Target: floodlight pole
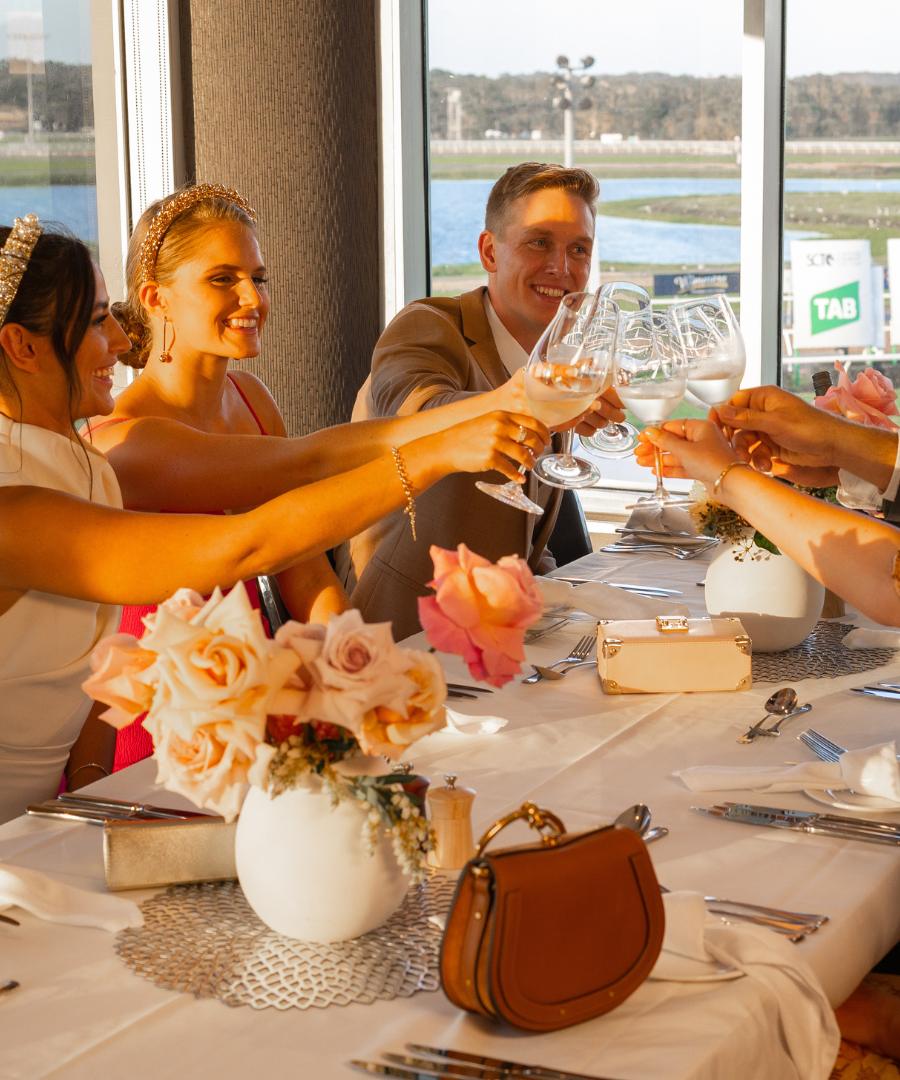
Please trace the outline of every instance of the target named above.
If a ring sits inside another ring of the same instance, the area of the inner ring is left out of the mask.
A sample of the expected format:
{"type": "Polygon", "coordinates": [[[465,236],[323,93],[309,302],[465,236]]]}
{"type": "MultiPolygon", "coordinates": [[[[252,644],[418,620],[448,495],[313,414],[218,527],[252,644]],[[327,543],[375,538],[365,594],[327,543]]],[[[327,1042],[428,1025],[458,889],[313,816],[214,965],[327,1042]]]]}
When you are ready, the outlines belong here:
{"type": "MultiPolygon", "coordinates": [[[[556,64],[559,70],[555,78],[555,87],[561,91],[561,95],[553,100],[554,107],[562,108],[564,115],[564,167],[571,168],[574,163],[574,112],[575,104],[572,89],[575,74],[584,72],[594,64],[593,56],[582,57],[581,67],[573,67],[566,56],[561,55],[556,58],[556,64]]],[[[582,76],[580,80],[585,87],[591,87],[594,78],[582,76]]],[[[590,108],[591,104],[585,97],[579,106],[590,108]]]]}

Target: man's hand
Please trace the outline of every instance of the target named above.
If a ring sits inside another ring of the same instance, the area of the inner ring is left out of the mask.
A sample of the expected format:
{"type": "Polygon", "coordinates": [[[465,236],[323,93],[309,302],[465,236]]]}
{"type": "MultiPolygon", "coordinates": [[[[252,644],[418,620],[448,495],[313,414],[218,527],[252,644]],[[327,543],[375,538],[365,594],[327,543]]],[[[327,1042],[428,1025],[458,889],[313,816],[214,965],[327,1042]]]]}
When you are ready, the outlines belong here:
{"type": "Polygon", "coordinates": [[[580,418],[575,429],[578,434],[590,437],[600,428],[604,427],[610,420],[620,424],[625,418],[625,414],[622,408],[622,404],[614,388],[610,387],[593,404],[591,409],[580,418]]]}
{"type": "Polygon", "coordinates": [[[678,420],[666,422],[659,427],[648,427],[641,432],[635,452],[637,464],[654,469],[656,447],[660,450],[664,476],[672,478],[693,478],[701,481],[711,493],[715,482],[725,467],[737,459],[735,452],[717,425],[709,420],[678,420]]]}
{"type": "Polygon", "coordinates": [[[811,406],[795,395],[773,385],[738,391],[729,404],[718,409],[721,421],[735,432],[733,443],[739,459],[750,463],[759,471],[781,477],[803,486],[814,487],[834,486],[838,483],[840,444],[853,436],[846,422],[832,413],[811,406]]]}

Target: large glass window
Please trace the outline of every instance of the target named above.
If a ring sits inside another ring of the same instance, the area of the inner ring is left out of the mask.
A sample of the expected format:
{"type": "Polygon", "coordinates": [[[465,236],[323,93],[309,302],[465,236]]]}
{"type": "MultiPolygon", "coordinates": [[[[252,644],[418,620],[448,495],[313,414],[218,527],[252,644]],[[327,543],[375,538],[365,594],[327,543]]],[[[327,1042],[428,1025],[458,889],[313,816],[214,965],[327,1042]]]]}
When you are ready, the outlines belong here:
{"type": "Polygon", "coordinates": [[[91,54],[90,0],[0,0],[0,183],[0,223],[11,224],[13,217],[34,211],[40,218],[64,223],[96,251],[98,238],[91,54]]]}
{"type": "MultiPolygon", "coordinates": [[[[490,187],[506,168],[520,161],[565,161],[567,131],[571,131],[573,164],[592,170],[602,185],[592,282],[624,279],[643,285],[660,308],[685,295],[725,290],[739,313],[743,5],[737,0],[691,0],[688,18],[684,6],[655,3],[644,9],[577,0],[550,9],[534,0],[429,0],[429,97],[431,148],[432,293],[453,296],[488,281],[478,259],[477,244],[490,187]]],[[[628,459],[602,462],[604,487],[628,490],[651,485],[647,472],[628,459]]],[[[707,409],[686,399],[674,416],[706,416],[707,409]]]]}
{"type": "Polygon", "coordinates": [[[808,398],[813,397],[812,372],[833,369],[836,360],[850,368],[851,379],[862,365],[876,366],[900,386],[897,348],[900,343],[900,293],[892,309],[889,289],[900,287],[900,61],[895,44],[900,36],[900,6],[893,0],[856,0],[851,9],[815,0],[787,0],[784,207],[786,242],[783,307],[782,384],[808,398]]]}

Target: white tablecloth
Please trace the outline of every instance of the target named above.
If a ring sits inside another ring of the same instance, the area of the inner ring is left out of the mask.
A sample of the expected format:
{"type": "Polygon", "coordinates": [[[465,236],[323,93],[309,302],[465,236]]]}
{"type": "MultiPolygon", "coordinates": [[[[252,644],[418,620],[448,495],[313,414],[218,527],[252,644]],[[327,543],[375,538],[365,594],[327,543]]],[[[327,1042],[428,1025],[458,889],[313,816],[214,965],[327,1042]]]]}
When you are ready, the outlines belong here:
{"type": "MultiPolygon", "coordinates": [[[[451,702],[459,712],[501,715],[509,722],[497,735],[436,734],[418,745],[414,764],[436,784],[451,770],[478,792],[474,808],[475,833],[528,798],[557,812],[571,830],[610,820],[634,802],[645,802],[671,835],[650,848],[660,881],[667,886],[830,915],[832,921],[798,947],[815,969],[833,1003],[838,1004],[900,937],[900,851],[879,846],[792,834],[701,818],[690,805],[718,801],[690,794],[671,772],[694,763],[770,764],[810,757],[793,735],[809,724],[848,747],[863,746],[900,735],[900,710],[891,703],[851,695],[846,688],[877,678],[900,680],[900,661],[875,674],[796,683],[801,701],[813,702],[812,713],[787,723],[782,737],[739,746],[735,738],[761,715],[774,686],[761,683],[747,693],[605,697],[591,668],[578,670],[561,682],[504,688],[482,702],[451,702]]],[[[777,1033],[775,1002],[763,998],[747,979],[711,984],[646,983],[615,1013],[552,1035],[521,1036],[455,1010],[440,993],[419,993],[411,999],[300,1012],[252,1011],[157,988],[132,974],[115,955],[112,937],[100,931],[52,925],[16,911],[20,929],[0,924],[0,979],[17,978],[23,988],[0,998],[0,1078],[45,1077],[219,1080],[266,1075],[328,1080],[353,1076],[343,1063],[352,1057],[376,1060],[380,1050],[401,1050],[406,1041],[449,1046],[621,1080],[796,1080],[777,1033]]],[[[93,826],[19,818],[0,828],[0,860],[42,870],[81,887],[102,889],[101,831],[93,826]]],[[[705,614],[701,587],[706,562],[596,555],[566,569],[570,573],[673,586],[696,615],[705,614]]],[[[153,788],[154,766],[147,761],[97,784],[92,789],[176,806],[179,798],[153,788]]],[[[576,624],[528,650],[533,659],[547,661],[564,655],[587,624],[576,624]]],[[[750,801],[812,809],[803,793],[764,797],[747,793],[750,801]]],[[[445,666],[451,679],[466,681],[462,664],[450,658],[445,666]]]]}

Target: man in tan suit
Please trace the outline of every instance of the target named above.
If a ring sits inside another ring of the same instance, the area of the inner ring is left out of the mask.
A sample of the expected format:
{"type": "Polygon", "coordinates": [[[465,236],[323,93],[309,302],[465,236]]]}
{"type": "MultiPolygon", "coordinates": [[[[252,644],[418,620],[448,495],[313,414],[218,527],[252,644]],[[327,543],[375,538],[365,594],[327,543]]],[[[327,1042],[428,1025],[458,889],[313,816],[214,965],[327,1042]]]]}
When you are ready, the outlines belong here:
{"type": "MultiPolygon", "coordinates": [[[[453,422],[492,410],[530,414],[523,390],[524,365],[538,338],[554,316],[563,295],[585,289],[589,274],[599,185],[590,172],[553,165],[528,163],[510,168],[495,185],[488,200],[485,229],[479,239],[479,252],[490,283],[456,298],[426,298],[404,307],[382,334],[373,353],[372,370],[357,399],[352,420],[407,414],[456,402],[462,413],[453,422]]],[[[461,543],[492,561],[513,553],[527,559],[535,573],[547,572],[555,565],[547,550],[563,492],[528,476],[524,493],[546,509],[540,518],[508,506],[477,490],[476,480],[502,481],[498,474],[448,476],[416,499],[417,541],[413,541],[407,518],[400,511],[355,538],[338,552],[338,573],[367,621],[392,621],[397,641],[419,630],[416,598],[427,595],[434,568],[428,551],[432,544],[451,550],[461,543]]],[[[579,430],[590,433],[611,418],[622,419],[614,394],[580,421],[579,430]]]]}

